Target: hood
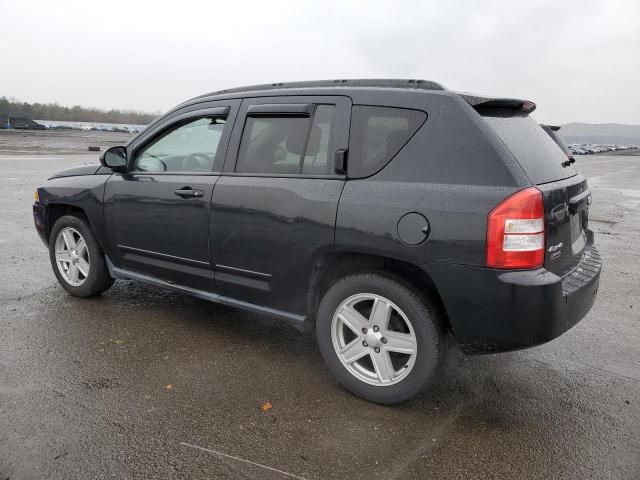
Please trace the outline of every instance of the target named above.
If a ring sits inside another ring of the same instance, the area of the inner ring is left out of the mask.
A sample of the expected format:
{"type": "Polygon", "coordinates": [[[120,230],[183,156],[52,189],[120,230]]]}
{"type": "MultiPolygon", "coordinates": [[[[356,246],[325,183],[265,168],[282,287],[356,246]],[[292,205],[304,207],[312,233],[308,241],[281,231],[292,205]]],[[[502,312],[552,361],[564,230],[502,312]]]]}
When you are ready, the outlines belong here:
{"type": "Polygon", "coordinates": [[[101,164],[86,164],[81,166],[73,167],[58,172],[49,178],[50,179],[56,178],[76,176],[93,175],[101,168],[101,164]]]}

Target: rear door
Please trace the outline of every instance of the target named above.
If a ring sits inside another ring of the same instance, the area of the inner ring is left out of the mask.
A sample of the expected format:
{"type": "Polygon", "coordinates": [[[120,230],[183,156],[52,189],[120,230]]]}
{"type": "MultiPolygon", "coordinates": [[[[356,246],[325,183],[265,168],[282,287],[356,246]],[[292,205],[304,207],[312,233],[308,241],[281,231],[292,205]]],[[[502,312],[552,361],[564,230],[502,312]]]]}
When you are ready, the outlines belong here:
{"type": "Polygon", "coordinates": [[[546,220],[545,257],[545,268],[561,276],[567,273],[576,266],[588,241],[588,214],[591,197],[586,178],[578,172],[574,166],[568,162],[568,157],[553,139],[528,115],[517,112],[503,112],[482,115],[484,119],[495,131],[520,164],[530,179],[543,194],[546,220]]]}
{"type": "Polygon", "coordinates": [[[116,267],[181,285],[204,290],[215,290],[209,254],[209,211],[213,188],[222,168],[230,131],[240,102],[236,100],[208,104],[207,108],[176,114],[128,147],[129,164],[127,173],[112,175],[106,183],[104,207],[105,220],[116,267]]]}
{"type": "Polygon", "coordinates": [[[305,313],[306,299],[312,267],[317,257],[333,247],[336,212],[345,177],[334,173],[334,161],[336,150],[347,149],[351,101],[346,97],[301,97],[256,98],[243,100],[231,140],[223,174],[214,189],[211,222],[211,255],[214,260],[216,284],[223,295],[244,301],[294,313],[305,313]]]}

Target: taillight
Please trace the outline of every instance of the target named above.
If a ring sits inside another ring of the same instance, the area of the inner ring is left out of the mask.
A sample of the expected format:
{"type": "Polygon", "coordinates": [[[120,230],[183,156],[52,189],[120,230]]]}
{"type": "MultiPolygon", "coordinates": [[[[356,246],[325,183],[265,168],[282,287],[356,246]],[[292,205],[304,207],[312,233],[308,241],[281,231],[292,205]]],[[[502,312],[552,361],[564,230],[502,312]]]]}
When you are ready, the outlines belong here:
{"type": "Polygon", "coordinates": [[[486,262],[488,267],[510,269],[529,269],[541,267],[544,261],[544,211],[542,193],[534,186],[515,193],[502,202],[488,214],[486,262]]]}

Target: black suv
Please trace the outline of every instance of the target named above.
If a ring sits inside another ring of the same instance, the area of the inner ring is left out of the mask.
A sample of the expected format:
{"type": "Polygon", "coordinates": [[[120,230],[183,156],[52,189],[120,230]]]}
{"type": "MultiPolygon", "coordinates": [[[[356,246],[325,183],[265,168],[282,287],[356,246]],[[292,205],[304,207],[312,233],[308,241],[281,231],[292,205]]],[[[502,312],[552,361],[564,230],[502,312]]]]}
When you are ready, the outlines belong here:
{"type": "Polygon", "coordinates": [[[578,173],[557,144],[529,115],[536,106],[530,101],[474,96],[452,92],[435,83],[418,80],[343,80],[274,84],[220,91],[189,100],[155,121],[123,147],[112,147],[101,156],[102,166],[85,166],[60,172],[37,190],[34,211],[36,228],[49,249],[54,272],[62,286],[74,296],[87,297],[105,291],[115,279],[132,279],[210,300],[279,317],[302,330],[315,329],[321,354],[338,381],[356,395],[382,404],[403,401],[433,381],[450,334],[466,353],[500,352],[537,345],[557,337],[578,322],[591,309],[598,287],[601,261],[587,223],[591,196],[585,177],[578,173]]]}

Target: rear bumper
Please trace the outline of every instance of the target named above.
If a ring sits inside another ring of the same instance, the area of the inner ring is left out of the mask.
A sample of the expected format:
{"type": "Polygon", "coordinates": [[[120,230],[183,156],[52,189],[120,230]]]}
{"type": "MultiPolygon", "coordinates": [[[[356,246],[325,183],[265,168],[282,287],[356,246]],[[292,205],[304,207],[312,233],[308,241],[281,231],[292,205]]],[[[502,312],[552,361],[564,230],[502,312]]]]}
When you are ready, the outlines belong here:
{"type": "Polygon", "coordinates": [[[577,267],[562,278],[543,268],[537,270],[508,272],[478,267],[446,264],[429,265],[429,270],[441,296],[456,340],[464,352],[470,354],[499,352],[521,349],[545,343],[557,337],[577,324],[589,311],[595,301],[602,265],[600,254],[590,241],[582,254],[582,258],[577,267]]]}

